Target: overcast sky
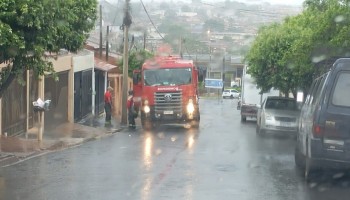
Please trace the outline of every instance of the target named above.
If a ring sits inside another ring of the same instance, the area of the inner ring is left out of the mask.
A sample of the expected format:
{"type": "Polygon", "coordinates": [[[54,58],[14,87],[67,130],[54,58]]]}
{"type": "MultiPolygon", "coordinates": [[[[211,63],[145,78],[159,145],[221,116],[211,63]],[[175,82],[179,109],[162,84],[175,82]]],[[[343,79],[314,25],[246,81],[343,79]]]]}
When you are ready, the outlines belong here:
{"type": "MultiPolygon", "coordinates": [[[[279,4],[292,5],[296,5],[301,6],[304,1],[305,0],[235,0],[238,1],[248,3],[256,3],[267,2],[273,4],[279,4]]],[[[211,1],[216,1],[214,0],[213,0],[211,1]]]]}
{"type": "MultiPolygon", "coordinates": [[[[267,2],[273,4],[278,4],[291,5],[302,6],[302,3],[305,1],[303,0],[230,0],[233,1],[237,1],[247,3],[251,3],[258,4],[263,2],[267,2]]],[[[226,0],[201,0],[204,2],[223,2],[226,0]]],[[[106,0],[113,3],[119,2],[118,1],[118,0],[106,0]]],[[[163,1],[170,2],[171,0],[154,0],[159,2],[163,1]]],[[[187,2],[191,2],[191,0],[181,0],[187,2]]],[[[135,2],[140,0],[131,0],[131,2],[135,2]]],[[[150,0],[142,0],[145,2],[152,1],[150,0]]],[[[176,2],[176,0],[172,0],[174,2],[176,2]]]]}
{"type": "MultiPolygon", "coordinates": [[[[250,3],[259,4],[265,2],[267,2],[273,4],[278,4],[291,5],[302,6],[302,3],[305,1],[303,0],[230,0],[233,1],[237,1],[246,3],[250,3]]],[[[202,0],[202,2],[223,2],[226,0],[202,0]]],[[[143,0],[146,1],[148,0],[143,0]]],[[[162,0],[157,0],[160,1],[162,0]]],[[[187,0],[189,1],[191,0],[187,0]]]]}

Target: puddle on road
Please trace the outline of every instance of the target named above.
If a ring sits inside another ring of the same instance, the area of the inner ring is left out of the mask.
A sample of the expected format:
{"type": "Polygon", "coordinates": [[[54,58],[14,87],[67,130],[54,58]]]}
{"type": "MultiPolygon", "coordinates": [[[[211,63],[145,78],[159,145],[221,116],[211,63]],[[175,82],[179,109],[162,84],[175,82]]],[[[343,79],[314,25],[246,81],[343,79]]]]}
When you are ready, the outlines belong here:
{"type": "Polygon", "coordinates": [[[234,165],[216,165],[215,168],[217,171],[226,172],[230,172],[238,170],[236,169],[238,168],[234,165]]]}

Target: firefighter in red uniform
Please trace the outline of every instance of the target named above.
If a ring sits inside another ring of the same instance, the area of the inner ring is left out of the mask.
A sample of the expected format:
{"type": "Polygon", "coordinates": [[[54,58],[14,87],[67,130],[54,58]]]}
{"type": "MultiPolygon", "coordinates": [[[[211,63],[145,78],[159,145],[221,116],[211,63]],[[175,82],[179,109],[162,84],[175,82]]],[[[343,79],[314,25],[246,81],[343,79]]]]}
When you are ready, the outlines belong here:
{"type": "Polygon", "coordinates": [[[111,124],[111,120],[112,106],[112,96],[111,92],[113,91],[113,88],[109,86],[106,92],[105,93],[104,98],[105,106],[104,104],[105,112],[106,116],[105,121],[106,124],[111,124]]]}
{"type": "Polygon", "coordinates": [[[128,119],[129,127],[132,128],[136,128],[135,119],[137,116],[137,112],[134,106],[133,93],[133,91],[129,91],[129,94],[127,102],[128,115],[128,119]]]}

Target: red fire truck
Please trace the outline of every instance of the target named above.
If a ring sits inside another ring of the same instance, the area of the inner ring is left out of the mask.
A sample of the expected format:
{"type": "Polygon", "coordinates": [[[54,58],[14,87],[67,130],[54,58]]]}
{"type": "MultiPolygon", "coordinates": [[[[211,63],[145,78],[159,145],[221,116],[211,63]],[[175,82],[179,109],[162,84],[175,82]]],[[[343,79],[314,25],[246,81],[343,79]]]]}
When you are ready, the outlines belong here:
{"type": "Polygon", "coordinates": [[[151,129],[156,127],[161,124],[181,124],[190,125],[195,128],[198,128],[200,119],[198,91],[198,71],[192,60],[185,60],[177,56],[159,56],[145,61],[140,70],[134,70],[133,75],[133,86],[135,106],[139,108],[141,118],[141,122],[144,129],[151,129]]]}

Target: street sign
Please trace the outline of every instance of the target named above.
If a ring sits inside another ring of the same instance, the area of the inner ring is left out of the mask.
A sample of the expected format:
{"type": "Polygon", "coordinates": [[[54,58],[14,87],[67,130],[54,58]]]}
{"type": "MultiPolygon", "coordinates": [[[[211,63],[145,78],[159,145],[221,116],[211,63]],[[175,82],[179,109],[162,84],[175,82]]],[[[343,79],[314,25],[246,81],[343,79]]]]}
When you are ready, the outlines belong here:
{"type": "Polygon", "coordinates": [[[223,81],[220,79],[205,79],[205,87],[207,88],[211,88],[222,89],[223,87],[223,81]]]}

